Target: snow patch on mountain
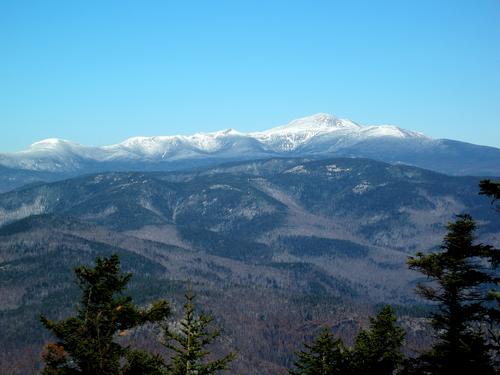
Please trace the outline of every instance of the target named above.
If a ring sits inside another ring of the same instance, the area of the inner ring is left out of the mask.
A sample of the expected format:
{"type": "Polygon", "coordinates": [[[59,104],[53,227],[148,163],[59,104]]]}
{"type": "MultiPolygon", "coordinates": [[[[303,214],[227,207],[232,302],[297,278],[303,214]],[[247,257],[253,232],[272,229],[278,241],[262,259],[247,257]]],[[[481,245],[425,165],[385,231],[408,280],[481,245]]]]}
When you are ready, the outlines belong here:
{"type": "Polygon", "coordinates": [[[299,165],[294,167],[290,169],[289,169],[284,172],[286,174],[305,174],[309,173],[305,168],[303,165],[299,165]]]}
{"type": "Polygon", "coordinates": [[[351,171],[351,168],[343,168],[339,167],[335,164],[331,164],[333,165],[329,165],[325,166],[325,167],[329,173],[334,173],[347,172],[351,171]]]}
{"type": "Polygon", "coordinates": [[[361,129],[360,130],[360,135],[365,138],[374,137],[384,137],[407,138],[417,138],[430,139],[421,133],[407,130],[395,126],[389,125],[381,125],[379,126],[371,126],[361,129]]]}
{"type": "Polygon", "coordinates": [[[218,190],[235,191],[241,191],[241,190],[232,186],[225,184],[216,184],[209,186],[210,191],[211,190],[218,190]]]}
{"type": "Polygon", "coordinates": [[[10,208],[0,207],[0,225],[17,220],[19,220],[29,216],[43,214],[46,210],[46,204],[44,199],[42,196],[38,196],[30,203],[24,203],[18,207],[9,209],[10,208]]]}
{"type": "Polygon", "coordinates": [[[361,195],[362,194],[369,190],[370,190],[371,186],[369,182],[365,181],[364,181],[352,188],[353,193],[361,195]]]}

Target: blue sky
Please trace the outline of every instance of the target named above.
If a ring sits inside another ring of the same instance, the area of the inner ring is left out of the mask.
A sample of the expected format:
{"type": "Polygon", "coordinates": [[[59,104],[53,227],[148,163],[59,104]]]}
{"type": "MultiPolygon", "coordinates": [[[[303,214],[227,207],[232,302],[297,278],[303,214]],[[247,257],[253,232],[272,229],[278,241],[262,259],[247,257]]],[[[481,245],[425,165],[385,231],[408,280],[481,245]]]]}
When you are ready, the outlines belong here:
{"type": "Polygon", "coordinates": [[[207,1],[43,1],[1,0],[0,8],[0,151],[15,151],[43,138],[58,137],[92,145],[116,143],[135,135],[187,134],[199,131],[212,131],[232,127],[242,131],[261,130],[318,112],[327,112],[365,124],[390,123],[438,138],[444,137],[500,147],[500,0],[338,1],[289,0],[207,1]]]}

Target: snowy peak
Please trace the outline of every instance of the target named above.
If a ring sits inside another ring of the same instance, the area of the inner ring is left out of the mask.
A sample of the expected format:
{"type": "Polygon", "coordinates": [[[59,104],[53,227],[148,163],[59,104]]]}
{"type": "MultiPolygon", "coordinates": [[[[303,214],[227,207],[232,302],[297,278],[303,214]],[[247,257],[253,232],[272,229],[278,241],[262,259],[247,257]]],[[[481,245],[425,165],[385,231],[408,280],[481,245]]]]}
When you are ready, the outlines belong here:
{"type": "Polygon", "coordinates": [[[332,136],[337,137],[348,136],[358,132],[362,127],[349,120],[345,119],[340,119],[333,115],[322,113],[298,119],[293,121],[286,125],[281,126],[262,132],[250,133],[249,135],[263,143],[271,150],[278,152],[294,152],[316,140],[325,136],[332,136]]]}
{"type": "Polygon", "coordinates": [[[228,139],[239,137],[246,137],[246,135],[233,129],[224,129],[226,130],[208,133],[196,133],[192,135],[157,136],[151,137],[136,137],[130,138],[119,144],[102,147],[109,151],[126,151],[138,154],[142,153],[149,156],[160,155],[164,159],[166,155],[179,151],[184,148],[202,152],[214,152],[220,149],[226,144],[228,139]]]}
{"type": "Polygon", "coordinates": [[[380,125],[378,126],[371,126],[365,127],[361,129],[361,133],[364,137],[369,138],[383,137],[402,138],[411,138],[432,139],[421,133],[407,130],[391,125],[380,125]]]}
{"type": "Polygon", "coordinates": [[[272,135],[272,134],[297,133],[311,133],[328,132],[347,129],[356,130],[361,128],[360,126],[349,120],[345,119],[341,119],[329,114],[322,113],[294,120],[288,124],[265,131],[253,134],[272,135]]]}
{"type": "Polygon", "coordinates": [[[336,116],[324,113],[321,113],[301,118],[291,121],[290,123],[279,128],[283,129],[296,130],[302,130],[319,128],[326,129],[338,127],[342,127],[342,120],[338,119],[336,116]]]}
{"type": "Polygon", "coordinates": [[[74,146],[79,146],[78,144],[73,142],[57,138],[48,138],[31,144],[30,149],[55,149],[63,147],[74,146]]]}
{"type": "Polygon", "coordinates": [[[279,156],[286,156],[352,153],[353,147],[363,148],[362,156],[366,154],[366,146],[376,150],[387,140],[394,140],[415,143],[414,147],[419,147],[418,142],[433,141],[419,133],[409,131],[389,125],[363,127],[348,119],[342,119],[330,114],[321,113],[297,119],[285,125],[259,132],[243,133],[230,129],[206,133],[197,133],[190,135],[171,135],[148,137],[143,136],[130,138],[118,144],[100,147],[89,147],[58,138],[50,138],[32,144],[28,150],[7,154],[0,154],[0,165],[33,170],[46,171],[77,172],[90,165],[96,171],[103,165],[118,165],[122,169],[130,168],[130,165],[149,165],[167,162],[203,163],[205,159],[216,160],[238,160],[279,156]]]}
{"type": "Polygon", "coordinates": [[[328,129],[359,128],[360,126],[347,119],[340,119],[333,115],[328,114],[324,113],[320,113],[314,115],[294,120],[284,127],[291,129],[302,129],[306,128],[313,129],[315,128],[328,129]]]}

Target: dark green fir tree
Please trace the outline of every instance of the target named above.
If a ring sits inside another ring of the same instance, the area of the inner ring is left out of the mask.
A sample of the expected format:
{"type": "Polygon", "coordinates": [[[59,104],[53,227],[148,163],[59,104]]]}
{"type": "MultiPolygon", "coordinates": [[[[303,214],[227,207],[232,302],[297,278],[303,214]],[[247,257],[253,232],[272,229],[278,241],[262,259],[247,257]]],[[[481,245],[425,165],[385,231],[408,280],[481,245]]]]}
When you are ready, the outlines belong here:
{"type": "Polygon", "coordinates": [[[154,371],[149,372],[145,366],[150,366],[153,362],[159,366],[158,358],[145,353],[133,352],[115,341],[116,336],[125,331],[149,322],[153,323],[163,321],[169,314],[169,307],[166,301],[159,301],[147,309],[138,308],[133,302],[131,298],[122,294],[132,275],[121,272],[119,259],[116,254],[108,258],[97,258],[94,268],[82,266],[75,269],[77,280],[82,292],[81,302],[75,316],[56,322],[49,320],[45,317],[41,317],[42,324],[56,336],[59,341],[47,345],[42,356],[46,365],[42,374],[61,375],[71,374],[104,375],[129,374],[137,373],[148,374],[158,374],[154,371]]]}
{"type": "Polygon", "coordinates": [[[407,373],[452,375],[461,374],[495,374],[492,347],[489,342],[486,328],[492,312],[491,303],[491,288],[495,288],[499,281],[494,269],[499,265],[493,260],[498,258],[498,251],[490,246],[474,243],[475,221],[468,215],[459,215],[456,221],[448,224],[448,232],[441,247],[442,251],[429,254],[418,253],[415,257],[410,258],[409,263],[410,268],[421,272],[432,282],[426,285],[420,284],[416,291],[425,298],[436,303],[437,310],[432,317],[432,324],[436,333],[436,341],[431,350],[421,356],[407,369],[407,373]]]}
{"type": "Polygon", "coordinates": [[[326,328],[321,331],[312,344],[305,344],[305,350],[296,353],[297,359],[294,365],[294,369],[288,371],[292,375],[325,375],[346,374],[347,372],[349,359],[348,352],[340,339],[334,339],[330,329],[326,328]]]}
{"type": "Polygon", "coordinates": [[[231,353],[219,359],[210,359],[211,352],[207,348],[221,335],[221,330],[216,328],[210,330],[210,326],[214,319],[212,315],[202,313],[198,314],[195,313],[193,303],[194,298],[189,287],[186,297],[183,318],[177,326],[172,326],[164,328],[164,345],[174,353],[168,366],[168,375],[209,375],[218,373],[229,369],[229,363],[235,359],[235,354],[231,353]]]}
{"type": "Polygon", "coordinates": [[[392,375],[404,362],[404,356],[401,351],[405,335],[404,330],[396,324],[397,319],[391,307],[386,305],[378,314],[375,318],[370,318],[370,328],[359,333],[356,338],[351,361],[352,374],[361,375],[370,375],[374,374],[383,375],[392,375]]]}
{"type": "MultiPolygon", "coordinates": [[[[495,357],[495,365],[498,370],[500,367],[500,290],[491,290],[489,294],[489,298],[492,302],[490,305],[488,313],[489,321],[489,326],[488,331],[493,347],[493,351],[497,353],[495,357]]],[[[492,204],[500,200],[500,182],[493,182],[490,180],[484,180],[480,182],[480,194],[488,196],[492,199],[492,204]]],[[[492,259],[494,265],[500,264],[500,251],[495,253],[492,259]]],[[[496,204],[496,209],[500,214],[500,204],[496,204]]]]}
{"type": "MultiPolygon", "coordinates": [[[[500,182],[493,182],[490,180],[482,180],[479,185],[480,189],[480,193],[478,194],[485,195],[491,198],[493,203],[494,202],[500,200],[500,182]]],[[[497,209],[500,210],[500,206],[497,206],[497,209]]]]}

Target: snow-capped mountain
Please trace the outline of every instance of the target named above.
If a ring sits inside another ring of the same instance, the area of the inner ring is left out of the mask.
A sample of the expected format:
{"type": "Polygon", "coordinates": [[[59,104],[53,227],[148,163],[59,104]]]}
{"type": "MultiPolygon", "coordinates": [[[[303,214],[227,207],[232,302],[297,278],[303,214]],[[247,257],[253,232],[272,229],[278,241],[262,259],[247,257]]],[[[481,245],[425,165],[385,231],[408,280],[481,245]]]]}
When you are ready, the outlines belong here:
{"type": "Polygon", "coordinates": [[[351,145],[368,138],[384,137],[407,138],[427,138],[419,133],[406,131],[395,126],[387,125],[363,127],[347,119],[339,119],[334,116],[326,114],[318,114],[316,115],[295,120],[288,124],[262,132],[250,133],[249,136],[253,137],[275,151],[280,152],[287,152],[302,149],[316,143],[325,143],[323,141],[342,140],[342,145],[351,144],[351,145]]]}
{"type": "Polygon", "coordinates": [[[320,156],[341,156],[366,157],[393,163],[406,163],[451,174],[485,174],[500,175],[500,149],[475,145],[454,141],[432,139],[420,133],[402,129],[392,125],[362,126],[352,121],[327,114],[318,114],[295,120],[286,125],[260,132],[244,133],[231,129],[210,133],[199,133],[187,136],[182,135],[149,137],[135,137],[118,144],[100,147],[91,147],[60,139],[48,139],[35,143],[26,151],[0,154],[0,165],[12,169],[76,174],[108,170],[166,170],[231,161],[273,157],[320,156]]]}

